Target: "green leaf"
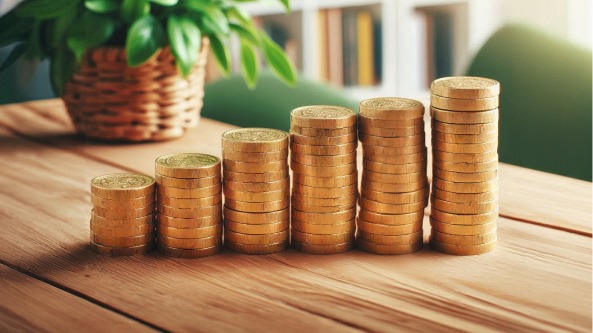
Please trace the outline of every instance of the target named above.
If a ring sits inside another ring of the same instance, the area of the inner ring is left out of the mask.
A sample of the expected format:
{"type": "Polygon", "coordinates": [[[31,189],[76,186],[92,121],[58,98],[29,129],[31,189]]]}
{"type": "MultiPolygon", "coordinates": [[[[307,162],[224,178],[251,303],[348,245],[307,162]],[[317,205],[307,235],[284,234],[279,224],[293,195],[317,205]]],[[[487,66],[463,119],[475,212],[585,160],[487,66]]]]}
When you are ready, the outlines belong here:
{"type": "Polygon", "coordinates": [[[129,31],[126,41],[127,62],[129,66],[137,66],[142,64],[157,52],[166,42],[166,38],[165,33],[160,23],[155,17],[149,15],[140,18],[134,22],[129,31]]]}
{"type": "Polygon", "coordinates": [[[214,33],[219,34],[223,34],[225,35],[229,33],[229,23],[227,18],[220,7],[221,6],[202,0],[186,0],[185,7],[190,10],[203,14],[201,17],[204,24],[209,26],[209,27],[214,33]]]}
{"type": "Polygon", "coordinates": [[[122,19],[127,23],[131,24],[139,18],[150,14],[150,5],[147,0],[123,0],[120,11],[122,19]]]}
{"type": "Polygon", "coordinates": [[[28,17],[43,20],[54,18],[59,16],[66,12],[73,7],[77,6],[80,0],[29,0],[23,2],[13,10],[15,14],[20,17],[28,17]]]}
{"type": "Polygon", "coordinates": [[[178,0],[150,0],[151,2],[164,6],[173,6],[177,4],[178,2],[178,0]]]}
{"type": "Polygon", "coordinates": [[[54,20],[48,21],[49,26],[46,32],[46,41],[49,46],[55,50],[56,48],[61,47],[67,47],[63,43],[66,39],[68,34],[68,30],[79,14],[79,10],[77,8],[73,8],[54,20]]]}
{"type": "Polygon", "coordinates": [[[13,48],[13,49],[8,56],[4,61],[0,67],[0,73],[8,68],[14,63],[22,56],[24,55],[27,50],[27,45],[24,43],[22,43],[13,48]]]}
{"type": "Polygon", "coordinates": [[[288,14],[290,11],[290,0],[279,0],[285,8],[285,10],[288,14]]]}
{"type": "Polygon", "coordinates": [[[57,49],[55,54],[50,64],[50,78],[52,86],[54,93],[58,96],[62,95],[64,86],[71,78],[75,70],[75,57],[73,53],[65,47],[62,47],[57,49]]]}
{"type": "Polygon", "coordinates": [[[230,30],[236,32],[242,40],[245,40],[250,42],[255,45],[259,45],[259,41],[258,37],[255,32],[251,29],[240,25],[235,23],[230,23],[229,26],[232,29],[230,30]]]}
{"type": "Polygon", "coordinates": [[[0,30],[0,47],[8,45],[13,43],[17,41],[24,40],[27,33],[31,30],[34,20],[30,18],[22,18],[15,15],[14,12],[10,12],[0,18],[0,27],[3,27],[0,30]]]}
{"type": "Polygon", "coordinates": [[[201,45],[201,33],[199,28],[193,20],[185,16],[172,15],[168,18],[167,27],[167,31],[172,52],[175,57],[177,67],[185,78],[190,73],[197,59],[201,45]]]}
{"type": "Polygon", "coordinates": [[[96,13],[112,13],[118,11],[120,7],[120,3],[115,0],[85,0],[85,7],[90,10],[96,13]]]}
{"type": "Polygon", "coordinates": [[[275,75],[277,76],[290,86],[294,86],[296,83],[296,72],[293,64],[288,58],[280,46],[279,46],[262,31],[260,35],[262,40],[264,57],[275,75]]]}
{"type": "Polygon", "coordinates": [[[245,80],[249,88],[252,89],[255,87],[257,81],[259,68],[258,67],[258,61],[254,47],[250,44],[243,41],[241,44],[241,69],[245,80]]]}
{"type": "Polygon", "coordinates": [[[113,17],[107,15],[97,14],[86,10],[74,23],[75,29],[71,29],[67,41],[67,45],[75,54],[79,60],[87,49],[101,45],[111,37],[115,29],[115,21],[113,17]]]}
{"type": "Polygon", "coordinates": [[[226,47],[220,40],[216,35],[209,36],[211,49],[220,68],[224,75],[228,75],[230,71],[230,55],[226,47]]]}
{"type": "Polygon", "coordinates": [[[238,20],[240,22],[244,24],[251,24],[251,16],[244,8],[237,6],[232,6],[227,9],[227,17],[234,18],[238,20]]]}

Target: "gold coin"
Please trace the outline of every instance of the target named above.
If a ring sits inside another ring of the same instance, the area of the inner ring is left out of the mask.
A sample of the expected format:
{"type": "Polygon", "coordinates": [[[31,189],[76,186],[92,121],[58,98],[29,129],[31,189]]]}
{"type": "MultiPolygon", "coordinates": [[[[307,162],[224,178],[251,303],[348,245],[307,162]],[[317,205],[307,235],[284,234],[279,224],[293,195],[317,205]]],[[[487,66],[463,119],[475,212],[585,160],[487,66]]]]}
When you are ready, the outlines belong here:
{"type": "Polygon", "coordinates": [[[361,208],[359,212],[359,220],[371,223],[387,225],[402,225],[418,223],[422,223],[424,215],[424,210],[410,213],[402,214],[388,214],[378,213],[361,208]]]}
{"type": "Polygon", "coordinates": [[[222,183],[216,183],[218,184],[209,187],[193,188],[176,188],[172,187],[160,186],[156,189],[159,196],[165,196],[173,198],[177,198],[194,199],[210,197],[219,195],[222,190],[222,183]]]}
{"type": "Polygon", "coordinates": [[[426,200],[428,198],[429,190],[428,186],[420,190],[410,192],[396,193],[391,193],[376,191],[368,190],[363,188],[361,192],[361,198],[363,198],[378,202],[392,204],[409,204],[417,202],[426,200]]]}
{"type": "Polygon", "coordinates": [[[221,182],[221,178],[220,174],[213,176],[209,177],[195,178],[196,179],[188,178],[177,178],[165,176],[157,173],[155,175],[156,183],[161,187],[167,187],[180,188],[193,189],[205,187],[211,187],[220,183],[221,182]]]}
{"type": "Polygon", "coordinates": [[[116,256],[130,256],[144,254],[148,253],[153,247],[153,243],[145,244],[136,246],[126,247],[113,247],[105,246],[94,243],[91,240],[90,247],[93,252],[103,255],[111,256],[115,257],[116,256]]]}
{"type": "Polygon", "coordinates": [[[108,219],[132,219],[146,216],[154,212],[155,205],[153,205],[146,207],[135,209],[108,209],[100,207],[95,206],[93,209],[94,214],[101,217],[108,219]]]}
{"type": "Polygon", "coordinates": [[[277,222],[272,223],[258,224],[254,224],[242,223],[230,220],[226,217],[224,223],[225,227],[225,231],[228,230],[233,231],[238,233],[254,235],[269,234],[281,232],[289,228],[290,223],[288,219],[277,222]]]}
{"type": "Polygon", "coordinates": [[[222,136],[222,146],[223,150],[230,150],[246,152],[263,153],[279,150],[287,149],[289,138],[288,133],[279,130],[264,128],[242,128],[225,132],[222,136]]]}
{"type": "Polygon", "coordinates": [[[377,162],[391,164],[405,164],[416,163],[427,160],[427,150],[425,147],[421,152],[404,155],[382,155],[383,152],[379,151],[371,150],[367,150],[363,149],[363,158],[366,159],[377,162]]]}
{"type": "Polygon", "coordinates": [[[307,185],[295,184],[293,187],[293,193],[297,193],[301,195],[310,197],[327,198],[338,198],[350,196],[358,194],[358,186],[355,182],[355,184],[348,185],[343,187],[324,188],[305,186],[307,185]]]}
{"type": "Polygon", "coordinates": [[[293,199],[291,202],[292,207],[300,211],[312,213],[335,213],[344,211],[349,210],[356,210],[356,204],[335,205],[327,206],[305,203],[293,199]]]}
{"type": "Polygon", "coordinates": [[[222,202],[222,196],[220,192],[218,194],[210,197],[196,198],[176,198],[170,197],[163,195],[158,195],[158,202],[163,205],[169,206],[175,208],[195,208],[205,206],[211,206],[222,202]]]}
{"type": "Polygon", "coordinates": [[[474,202],[470,201],[461,203],[459,202],[453,202],[447,201],[433,197],[430,204],[440,211],[456,214],[481,214],[490,212],[498,209],[498,200],[487,201],[483,202],[474,202]]]}
{"type": "Polygon", "coordinates": [[[393,225],[387,225],[368,222],[360,219],[357,220],[358,230],[360,232],[369,233],[374,234],[389,235],[410,234],[422,230],[422,221],[418,222],[409,224],[393,225]]]}
{"type": "Polygon", "coordinates": [[[495,80],[480,77],[462,76],[456,77],[444,77],[433,81],[431,85],[431,93],[435,95],[452,98],[467,99],[471,99],[484,98],[498,96],[500,92],[500,84],[495,80]]]}
{"type": "Polygon", "coordinates": [[[430,217],[430,223],[432,228],[444,233],[459,235],[472,235],[483,234],[491,232],[497,230],[497,225],[496,221],[488,223],[482,224],[449,224],[441,222],[430,217]]]}
{"type": "Polygon", "coordinates": [[[398,193],[411,192],[423,189],[427,186],[428,182],[427,177],[423,182],[407,183],[388,183],[376,182],[370,181],[363,176],[361,185],[361,189],[376,191],[392,193],[398,193]]]}
{"type": "Polygon", "coordinates": [[[437,229],[432,229],[430,238],[435,241],[441,243],[456,245],[476,245],[488,243],[492,242],[497,240],[497,232],[493,231],[488,233],[475,235],[457,235],[442,233],[436,230],[437,229]]]}
{"type": "Polygon", "coordinates": [[[369,145],[363,143],[363,152],[365,157],[368,155],[382,155],[387,157],[392,156],[398,156],[414,154],[420,153],[426,150],[426,144],[419,144],[411,146],[401,147],[388,147],[369,145]]]}
{"type": "Polygon", "coordinates": [[[383,97],[381,98],[375,98],[364,100],[359,104],[359,112],[361,116],[377,119],[392,120],[404,120],[420,118],[424,116],[425,109],[423,103],[411,99],[392,97],[383,97]]]}
{"type": "Polygon", "coordinates": [[[167,256],[179,258],[201,258],[213,255],[219,252],[221,247],[220,245],[214,246],[209,248],[193,249],[184,249],[168,247],[163,245],[159,245],[158,248],[159,252],[167,256]]]}
{"type": "Polygon", "coordinates": [[[465,162],[468,163],[481,163],[494,160],[498,158],[498,154],[497,150],[486,151],[479,153],[451,153],[433,149],[433,156],[435,160],[440,160],[448,162],[457,163],[465,162]]]}
{"type": "Polygon", "coordinates": [[[238,182],[227,180],[224,181],[223,185],[225,189],[230,190],[238,191],[257,192],[265,192],[286,189],[288,190],[290,186],[290,177],[285,178],[277,181],[261,183],[254,183],[238,182]]]}
{"type": "Polygon", "coordinates": [[[293,238],[291,244],[294,249],[300,252],[311,254],[324,255],[337,254],[346,252],[350,250],[355,246],[353,241],[337,244],[312,244],[301,242],[293,238]]]}
{"type": "Polygon", "coordinates": [[[159,245],[176,248],[183,249],[199,249],[208,248],[216,246],[220,246],[222,243],[222,234],[218,234],[212,236],[200,238],[178,238],[170,237],[159,235],[157,239],[159,245]]]}
{"type": "Polygon", "coordinates": [[[310,176],[323,177],[342,176],[351,174],[357,171],[357,167],[356,163],[352,163],[343,165],[333,166],[322,166],[318,167],[300,164],[292,161],[290,166],[294,173],[310,176]]]}
{"type": "Polygon", "coordinates": [[[222,154],[223,160],[228,160],[244,162],[251,163],[263,163],[279,161],[286,160],[288,156],[288,148],[285,149],[267,152],[257,153],[252,152],[248,153],[242,151],[238,151],[227,149],[222,149],[222,154]]]}
{"type": "MultiPolygon", "coordinates": [[[[390,128],[388,127],[377,127],[377,125],[373,125],[362,122],[362,117],[361,122],[359,126],[359,134],[372,135],[380,137],[404,137],[418,135],[423,135],[425,132],[425,126],[424,121],[420,122],[416,125],[405,127],[390,128]]],[[[375,122],[379,123],[382,121],[378,120],[375,122]]]]}
{"type": "Polygon", "coordinates": [[[475,173],[463,172],[454,172],[441,169],[437,168],[433,168],[433,176],[444,180],[456,182],[481,182],[491,180],[497,178],[498,172],[497,170],[482,172],[475,173]]]}
{"type": "Polygon", "coordinates": [[[371,211],[379,213],[396,214],[402,214],[415,212],[423,210],[427,205],[427,199],[411,203],[401,204],[396,204],[384,203],[371,200],[361,197],[359,201],[360,207],[371,211]]]}
{"type": "Polygon", "coordinates": [[[337,198],[323,198],[313,197],[302,195],[298,193],[293,193],[292,198],[292,202],[298,201],[299,203],[315,205],[320,206],[331,206],[352,205],[356,205],[358,197],[357,193],[349,196],[337,198]]]}
{"type": "Polygon", "coordinates": [[[498,189],[498,178],[489,181],[472,183],[468,183],[452,182],[443,180],[439,178],[433,178],[432,182],[434,187],[446,191],[458,193],[481,193],[494,191],[498,189]]]}
{"type": "Polygon", "coordinates": [[[498,141],[494,141],[482,143],[468,144],[459,144],[443,142],[432,140],[432,147],[440,151],[452,153],[479,153],[497,150],[498,146],[498,141]]]}
{"type": "Polygon", "coordinates": [[[276,201],[258,202],[249,202],[239,201],[231,199],[225,198],[225,206],[233,210],[245,212],[254,212],[252,213],[261,212],[269,212],[278,211],[289,207],[289,194],[285,198],[276,201]]]}
{"type": "Polygon", "coordinates": [[[469,112],[490,110],[498,108],[499,104],[499,100],[498,96],[476,99],[460,99],[448,98],[435,95],[431,95],[430,101],[431,103],[431,107],[433,107],[445,110],[460,111],[465,111],[469,112]]]}
{"type": "Polygon", "coordinates": [[[161,204],[157,204],[157,208],[159,213],[172,217],[181,218],[201,218],[210,216],[219,215],[222,209],[221,203],[211,206],[207,206],[191,208],[177,208],[161,204]]]}
{"type": "Polygon", "coordinates": [[[247,244],[237,243],[225,241],[224,246],[228,249],[235,252],[244,254],[261,255],[267,254],[271,254],[283,251],[288,247],[288,242],[284,242],[275,244],[247,244]]]}
{"type": "Polygon", "coordinates": [[[121,200],[114,200],[102,198],[95,195],[91,193],[91,203],[95,206],[102,207],[108,209],[136,209],[149,206],[154,204],[155,198],[153,193],[147,196],[133,199],[121,200]]]}
{"type": "Polygon", "coordinates": [[[315,234],[337,234],[349,232],[353,232],[356,228],[355,221],[354,219],[344,222],[332,224],[316,224],[308,223],[296,220],[293,217],[291,224],[292,230],[296,230],[304,233],[315,234]]]}
{"type": "Polygon", "coordinates": [[[426,173],[427,168],[427,164],[426,160],[418,162],[406,164],[390,164],[372,161],[367,159],[363,159],[363,170],[366,170],[380,173],[389,174],[402,174],[422,172],[426,173]]]}
{"type": "Polygon", "coordinates": [[[431,122],[431,126],[432,130],[437,132],[444,133],[448,133],[462,135],[476,135],[496,133],[498,132],[498,123],[478,124],[451,124],[442,122],[432,119],[431,122]]]}
{"type": "Polygon", "coordinates": [[[233,172],[226,170],[223,171],[223,181],[230,181],[248,183],[262,183],[279,181],[289,177],[289,172],[288,168],[287,168],[280,171],[263,173],[253,174],[255,173],[241,173],[233,172]]]}
{"type": "Polygon", "coordinates": [[[260,192],[256,192],[238,191],[227,189],[224,190],[225,198],[228,200],[233,200],[245,202],[265,202],[282,200],[290,195],[290,190],[287,188],[279,190],[273,191],[260,192]]]}
{"type": "Polygon", "coordinates": [[[290,120],[291,126],[322,128],[329,128],[329,129],[355,126],[357,118],[355,113],[351,110],[344,107],[325,105],[313,105],[311,106],[305,106],[294,109],[290,112],[290,120]]]}
{"type": "Polygon", "coordinates": [[[312,166],[330,166],[343,165],[357,162],[356,161],[356,152],[354,151],[348,154],[338,155],[332,155],[328,156],[318,155],[291,154],[291,163],[298,163],[303,165],[312,166]]]}
{"type": "Polygon", "coordinates": [[[497,221],[498,217],[498,210],[482,214],[463,215],[459,214],[453,214],[440,211],[434,207],[431,207],[431,212],[430,217],[443,223],[461,225],[470,225],[489,224],[497,221]]]}
{"type": "Polygon", "coordinates": [[[183,229],[186,228],[188,229],[205,227],[214,225],[222,223],[222,214],[217,214],[210,216],[199,218],[180,218],[172,217],[158,213],[157,214],[157,218],[158,224],[165,226],[183,229]]]}
{"type": "Polygon", "coordinates": [[[114,200],[125,200],[134,199],[140,197],[145,197],[154,193],[155,183],[154,178],[147,176],[138,174],[126,173],[114,173],[96,177],[91,180],[91,193],[102,198],[114,200]]]}
{"type": "Polygon", "coordinates": [[[127,247],[143,245],[150,244],[154,242],[155,233],[152,231],[148,233],[143,235],[123,237],[116,237],[96,234],[91,231],[90,234],[90,239],[93,243],[105,246],[114,247],[127,247]]]}
{"type": "Polygon", "coordinates": [[[402,183],[400,184],[417,183],[425,183],[427,177],[426,172],[420,172],[403,174],[399,174],[381,173],[368,170],[363,170],[362,177],[363,180],[368,181],[395,184],[402,183]]]}
{"type": "Polygon", "coordinates": [[[91,213],[90,223],[99,227],[135,227],[140,226],[154,222],[154,217],[152,213],[140,217],[128,219],[111,219],[105,218],[95,214],[93,209],[91,213]]]}
{"type": "Polygon", "coordinates": [[[363,239],[357,238],[356,243],[357,247],[365,251],[376,254],[385,255],[394,255],[407,254],[415,252],[421,249],[424,243],[420,242],[409,244],[387,245],[369,242],[363,239]]]}
{"type": "Polygon", "coordinates": [[[356,210],[353,209],[349,210],[331,213],[323,213],[305,212],[297,210],[293,207],[291,211],[293,219],[307,223],[316,224],[331,224],[344,222],[352,220],[356,217],[356,210]]]}
{"type": "Polygon", "coordinates": [[[222,233],[222,225],[221,223],[213,225],[204,227],[196,228],[178,228],[170,227],[162,225],[157,225],[157,232],[159,237],[163,236],[181,239],[188,239],[205,238],[214,236],[218,235],[222,233]]]}
{"type": "Polygon", "coordinates": [[[304,145],[337,145],[344,144],[352,142],[357,141],[357,132],[355,131],[348,134],[340,136],[306,136],[298,134],[291,132],[290,136],[291,142],[304,145]]]}
{"type": "Polygon", "coordinates": [[[439,141],[443,142],[447,142],[461,144],[470,143],[478,143],[489,142],[498,140],[498,132],[496,131],[488,133],[480,134],[459,134],[443,133],[434,131],[432,134],[432,138],[439,141]]]}
{"type": "Polygon", "coordinates": [[[432,248],[438,251],[443,252],[448,254],[459,255],[475,255],[484,254],[495,250],[497,241],[493,241],[489,243],[487,243],[476,245],[455,245],[443,243],[438,242],[431,239],[429,243],[432,248]]]}
{"type": "Polygon", "coordinates": [[[304,145],[293,143],[290,144],[292,154],[297,154],[316,155],[325,156],[342,155],[350,153],[356,151],[357,145],[357,141],[349,143],[340,145],[326,146],[322,146],[304,145]]]}
{"type": "Polygon", "coordinates": [[[417,231],[409,234],[398,234],[392,235],[376,234],[368,233],[360,230],[357,234],[357,239],[362,240],[366,242],[373,243],[379,245],[404,245],[422,243],[423,239],[423,230],[421,229],[417,231]]]}
{"type": "Polygon", "coordinates": [[[498,116],[499,112],[498,109],[494,109],[485,111],[475,112],[460,112],[443,110],[433,107],[430,108],[431,117],[439,121],[444,123],[461,124],[473,124],[494,123],[498,122],[498,116]]]}
{"type": "Polygon", "coordinates": [[[232,231],[228,229],[225,229],[224,237],[225,241],[236,243],[249,244],[261,244],[259,245],[275,244],[283,242],[288,242],[289,236],[289,230],[288,228],[282,231],[274,233],[260,234],[247,234],[239,233],[232,231]]]}
{"type": "Polygon", "coordinates": [[[469,202],[483,202],[495,200],[498,200],[499,196],[497,190],[489,192],[479,193],[457,193],[445,191],[441,190],[437,188],[433,188],[432,194],[436,198],[452,202],[464,203],[469,202]]]}
{"type": "MultiPolygon", "coordinates": [[[[359,115],[359,126],[360,130],[366,134],[370,134],[365,130],[374,128],[391,129],[406,129],[414,127],[420,127],[424,130],[424,121],[423,117],[416,118],[410,119],[402,119],[396,120],[382,119],[374,118],[362,115],[359,115]]],[[[376,133],[371,135],[377,135],[376,133]]]]}
{"type": "Polygon", "coordinates": [[[91,232],[95,234],[103,236],[116,237],[124,237],[139,236],[144,235],[150,233],[154,231],[155,227],[154,223],[148,223],[144,225],[131,227],[103,227],[95,225],[91,221],[90,228],[91,232]]]}
{"type": "Polygon", "coordinates": [[[391,137],[383,137],[364,134],[360,133],[360,140],[364,145],[390,147],[396,149],[400,147],[404,147],[413,146],[421,144],[425,144],[425,138],[424,134],[416,135],[415,136],[397,137],[389,138],[391,137]]]}
{"type": "Polygon", "coordinates": [[[283,221],[289,218],[289,209],[287,208],[280,210],[271,212],[261,213],[253,213],[236,211],[226,207],[224,207],[224,215],[226,219],[246,224],[265,224],[279,222],[283,221]]]}
{"type": "Polygon", "coordinates": [[[457,163],[442,161],[437,159],[433,159],[433,168],[436,168],[448,171],[462,173],[476,173],[492,171],[496,171],[498,168],[498,158],[492,159],[494,160],[483,162],[478,163],[466,162],[461,162],[457,163]]]}
{"type": "Polygon", "coordinates": [[[230,171],[234,172],[247,173],[255,173],[257,174],[269,172],[275,172],[283,170],[288,168],[288,164],[286,159],[272,162],[260,163],[248,163],[240,162],[229,160],[223,160],[223,165],[224,169],[230,171]]]}
{"type": "Polygon", "coordinates": [[[311,127],[304,127],[298,126],[291,124],[290,129],[290,133],[298,134],[303,136],[316,137],[322,136],[324,137],[328,137],[341,136],[356,132],[355,127],[331,128],[324,129],[311,127]]]}
{"type": "Polygon", "coordinates": [[[301,184],[306,186],[319,187],[338,187],[347,186],[358,182],[358,172],[354,172],[351,174],[343,176],[331,177],[321,177],[309,176],[294,174],[292,178],[293,180],[293,187],[297,184],[301,184]]]}
{"type": "Polygon", "coordinates": [[[192,178],[211,177],[220,174],[220,159],[212,155],[196,153],[178,153],[176,154],[171,154],[158,157],[155,162],[155,171],[162,175],[177,178],[192,178]]]}
{"type": "Polygon", "coordinates": [[[301,232],[297,230],[291,229],[291,238],[293,243],[296,242],[320,245],[339,244],[351,242],[354,240],[354,229],[343,233],[333,234],[314,234],[301,232]]]}

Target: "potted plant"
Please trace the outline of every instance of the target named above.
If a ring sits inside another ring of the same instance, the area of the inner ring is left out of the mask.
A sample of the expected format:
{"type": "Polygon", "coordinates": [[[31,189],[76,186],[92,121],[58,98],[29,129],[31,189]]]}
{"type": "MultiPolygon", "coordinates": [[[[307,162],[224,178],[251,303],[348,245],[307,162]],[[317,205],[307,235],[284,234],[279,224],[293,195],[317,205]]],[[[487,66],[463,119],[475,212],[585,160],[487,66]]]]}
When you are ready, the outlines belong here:
{"type": "MultiPolygon", "coordinates": [[[[229,73],[231,65],[228,43],[232,34],[237,35],[240,42],[241,70],[247,84],[252,87],[256,84],[259,68],[258,49],[262,54],[272,71],[286,83],[293,84],[296,79],[295,70],[281,48],[262,31],[254,26],[250,17],[238,3],[257,0],[26,0],[0,18],[0,47],[14,43],[18,43],[0,68],[5,69],[21,57],[31,60],[48,58],[50,62],[50,78],[55,93],[62,97],[78,132],[88,137],[108,140],[139,141],[164,140],[181,136],[187,128],[197,124],[202,103],[206,58],[210,49],[223,73],[229,73]]],[[[290,0],[279,0],[288,12],[290,0]]]]}

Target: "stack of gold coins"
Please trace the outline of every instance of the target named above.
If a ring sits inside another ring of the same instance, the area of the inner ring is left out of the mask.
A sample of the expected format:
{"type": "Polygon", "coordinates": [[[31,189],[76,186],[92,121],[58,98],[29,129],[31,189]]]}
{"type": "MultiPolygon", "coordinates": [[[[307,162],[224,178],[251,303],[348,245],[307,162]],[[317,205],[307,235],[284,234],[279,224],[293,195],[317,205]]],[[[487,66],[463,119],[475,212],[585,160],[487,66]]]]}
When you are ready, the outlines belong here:
{"type": "Polygon", "coordinates": [[[144,175],[124,173],[117,173],[97,177],[91,180],[91,199],[93,206],[90,223],[90,246],[93,251],[104,255],[119,256],[142,254],[151,250],[154,244],[154,210],[155,206],[154,187],[154,179],[144,175]]]}
{"type": "Polygon", "coordinates": [[[223,173],[225,201],[224,215],[225,227],[225,246],[232,251],[247,254],[268,254],[278,252],[286,249],[289,243],[289,214],[290,180],[287,161],[288,153],[288,133],[274,129],[260,128],[245,128],[225,132],[222,137],[223,173]]]}
{"type": "Polygon", "coordinates": [[[358,194],[358,177],[356,159],[357,138],[356,125],[356,114],[350,109],[334,106],[305,106],[291,111],[291,168],[293,172],[291,230],[291,240],[294,248],[303,252],[315,254],[331,254],[345,252],[352,248],[354,244],[356,205],[358,194]]]}
{"type": "Polygon", "coordinates": [[[158,212],[157,219],[157,238],[159,251],[165,255],[183,258],[196,258],[208,256],[216,253],[220,250],[222,243],[222,201],[221,168],[220,159],[211,155],[196,153],[180,153],[162,156],[156,159],[155,166],[158,198],[157,203],[158,212]]]}
{"type": "Polygon", "coordinates": [[[433,166],[433,187],[431,199],[431,214],[430,221],[432,228],[430,242],[432,247],[443,252],[460,255],[472,255],[485,253],[494,250],[497,241],[496,224],[498,213],[498,157],[497,153],[498,139],[498,96],[501,88],[498,82],[491,79],[475,77],[450,77],[436,80],[431,84],[431,99],[433,166]]]}
{"type": "Polygon", "coordinates": [[[358,220],[357,246],[363,250],[378,254],[405,254],[419,250],[423,244],[423,231],[422,227],[424,211],[428,203],[429,187],[427,177],[427,149],[425,144],[424,117],[425,108],[421,102],[402,98],[375,98],[360,102],[359,137],[363,145],[363,172],[361,186],[360,210],[358,220]]]}

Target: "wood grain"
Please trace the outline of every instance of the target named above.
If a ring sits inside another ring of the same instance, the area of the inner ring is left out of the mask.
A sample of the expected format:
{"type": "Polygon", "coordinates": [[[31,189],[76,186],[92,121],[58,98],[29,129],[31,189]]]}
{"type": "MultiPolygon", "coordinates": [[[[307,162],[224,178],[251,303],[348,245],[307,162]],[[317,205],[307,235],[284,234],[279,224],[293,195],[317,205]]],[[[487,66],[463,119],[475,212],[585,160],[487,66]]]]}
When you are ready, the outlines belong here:
{"type": "MultiPolygon", "coordinates": [[[[501,218],[499,226],[500,247],[497,251],[483,256],[458,257],[441,254],[426,248],[417,253],[404,256],[379,256],[356,251],[334,256],[313,256],[290,251],[268,256],[247,256],[227,252],[199,260],[184,260],[167,258],[155,253],[146,256],[112,259],[91,253],[88,248],[89,180],[98,174],[122,170],[106,159],[89,158],[77,149],[54,148],[19,137],[0,127],[0,151],[4,164],[0,171],[0,260],[44,278],[166,330],[177,331],[259,331],[264,330],[301,331],[459,331],[589,331],[591,322],[591,239],[582,235],[501,218]]],[[[128,160],[133,162],[136,151],[127,146],[128,160]]]]}

